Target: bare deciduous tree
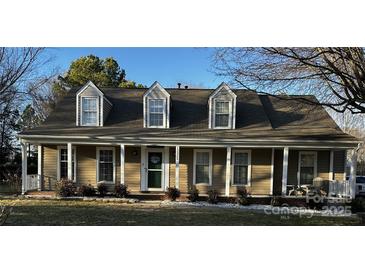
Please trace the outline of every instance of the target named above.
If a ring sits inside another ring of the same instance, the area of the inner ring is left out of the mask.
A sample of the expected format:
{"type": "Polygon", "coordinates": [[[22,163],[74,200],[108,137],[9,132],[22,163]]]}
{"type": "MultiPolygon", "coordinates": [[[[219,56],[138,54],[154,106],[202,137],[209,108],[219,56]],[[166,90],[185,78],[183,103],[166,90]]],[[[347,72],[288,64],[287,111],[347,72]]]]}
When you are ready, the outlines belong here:
{"type": "Polygon", "coordinates": [[[304,98],[300,98],[310,104],[320,104],[338,112],[365,113],[365,53],[363,48],[218,48],[213,55],[213,67],[216,74],[227,78],[234,84],[274,96],[284,92],[316,95],[319,102],[304,98]]]}

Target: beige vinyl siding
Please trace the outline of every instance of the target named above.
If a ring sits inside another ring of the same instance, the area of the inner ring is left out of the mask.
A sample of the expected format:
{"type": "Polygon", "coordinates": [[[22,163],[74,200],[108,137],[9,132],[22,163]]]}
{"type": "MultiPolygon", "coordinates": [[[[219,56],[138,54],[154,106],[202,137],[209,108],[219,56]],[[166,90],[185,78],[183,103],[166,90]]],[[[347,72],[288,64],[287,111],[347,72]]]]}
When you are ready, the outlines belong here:
{"type": "Polygon", "coordinates": [[[251,194],[256,195],[269,195],[271,187],[271,168],[272,148],[268,149],[253,149],[251,153],[251,194]]]}
{"type": "Polygon", "coordinates": [[[338,151],[334,151],[334,161],[333,165],[334,171],[334,179],[337,180],[342,180],[344,179],[345,161],[346,152],[345,150],[342,150],[338,151]]]}
{"type": "Polygon", "coordinates": [[[169,153],[169,181],[167,185],[170,187],[175,187],[175,172],[176,168],[175,161],[175,148],[170,148],[169,153]]]}
{"type": "Polygon", "coordinates": [[[212,160],[213,167],[212,172],[212,184],[214,189],[218,191],[221,195],[225,195],[225,188],[226,168],[226,160],[227,150],[224,148],[216,148],[218,149],[213,149],[212,160]]]}
{"type": "MultiPolygon", "coordinates": [[[[126,146],[125,149],[125,183],[128,187],[130,191],[134,192],[138,192],[141,190],[140,183],[140,174],[141,166],[140,162],[141,158],[141,151],[140,147],[136,147],[126,146]],[[136,152],[134,156],[133,154],[134,150],[136,152]]],[[[120,179],[120,174],[119,177],[120,179]]]]}
{"type": "Polygon", "coordinates": [[[77,146],[76,150],[77,172],[77,183],[80,184],[90,184],[94,186],[96,186],[97,179],[96,176],[96,147],[94,146],[88,146],[84,145],[86,146],[77,146]]]}
{"type": "Polygon", "coordinates": [[[193,149],[191,148],[181,147],[180,150],[180,166],[179,164],[180,173],[179,171],[180,177],[180,183],[179,181],[180,187],[180,191],[183,193],[187,193],[190,187],[191,188],[192,187],[193,177],[193,149]]]}
{"type": "Polygon", "coordinates": [[[43,148],[43,174],[45,177],[44,179],[42,188],[46,188],[48,189],[49,187],[53,188],[55,183],[57,179],[57,158],[58,154],[56,145],[44,145],[43,148]],[[51,186],[48,185],[51,184],[51,186]]]}

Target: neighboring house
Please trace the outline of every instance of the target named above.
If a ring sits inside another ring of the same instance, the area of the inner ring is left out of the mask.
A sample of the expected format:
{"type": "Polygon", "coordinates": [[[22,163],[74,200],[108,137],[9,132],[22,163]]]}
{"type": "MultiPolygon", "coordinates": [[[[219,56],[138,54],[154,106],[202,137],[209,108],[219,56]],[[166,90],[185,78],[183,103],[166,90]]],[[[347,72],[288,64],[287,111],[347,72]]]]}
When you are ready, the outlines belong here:
{"type": "MultiPolygon", "coordinates": [[[[338,180],[345,184],[345,151],[355,149],[360,141],[342,132],[323,107],[305,104],[294,96],[284,96],[280,99],[247,90],[231,89],[224,82],[216,89],[197,89],[163,88],[157,81],[148,89],[99,88],[89,81],[84,87],[70,91],[41,126],[19,133],[23,150],[23,193],[31,189],[52,190],[56,181],[62,178],[69,178],[79,184],[91,184],[96,186],[98,182],[105,182],[112,187],[116,184],[127,184],[131,192],[137,194],[142,192],[161,193],[168,187],[178,187],[183,194],[195,186],[204,195],[210,189],[215,189],[223,196],[234,196],[239,188],[248,187],[252,195],[286,195],[292,186],[311,185],[314,178],[326,181],[338,180]],[[39,153],[38,175],[26,176],[26,149],[28,143],[38,145],[39,153]]],[[[311,95],[305,99],[316,100],[311,95]]],[[[356,172],[353,165],[352,174],[356,172]]]]}

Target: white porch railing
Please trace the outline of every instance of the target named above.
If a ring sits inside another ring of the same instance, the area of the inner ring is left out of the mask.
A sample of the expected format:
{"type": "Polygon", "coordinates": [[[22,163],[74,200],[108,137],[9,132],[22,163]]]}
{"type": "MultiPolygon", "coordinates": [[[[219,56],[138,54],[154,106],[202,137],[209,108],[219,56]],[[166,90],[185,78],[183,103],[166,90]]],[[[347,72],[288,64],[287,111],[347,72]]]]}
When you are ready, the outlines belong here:
{"type": "Polygon", "coordinates": [[[347,180],[343,181],[334,180],[330,180],[329,182],[329,186],[328,195],[334,197],[351,197],[351,186],[350,181],[347,180]]]}
{"type": "Polygon", "coordinates": [[[27,175],[27,178],[25,187],[25,191],[27,191],[38,190],[40,187],[40,177],[42,177],[38,174],[29,174],[31,175],[27,175]]]}

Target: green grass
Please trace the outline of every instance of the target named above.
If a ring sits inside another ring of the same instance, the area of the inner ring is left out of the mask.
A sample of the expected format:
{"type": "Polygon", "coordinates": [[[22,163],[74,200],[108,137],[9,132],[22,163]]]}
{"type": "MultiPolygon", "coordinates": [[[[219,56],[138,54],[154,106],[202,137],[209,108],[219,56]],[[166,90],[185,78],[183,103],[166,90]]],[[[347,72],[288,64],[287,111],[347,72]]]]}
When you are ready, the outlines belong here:
{"type": "Polygon", "coordinates": [[[311,218],[295,216],[291,216],[287,218],[261,213],[244,211],[237,209],[181,207],[160,207],[158,203],[151,204],[143,203],[131,204],[109,203],[98,201],[32,200],[12,200],[0,200],[0,206],[5,205],[11,205],[13,210],[5,225],[235,225],[342,225],[361,225],[361,220],[357,217],[321,217],[317,216],[311,218]]]}

